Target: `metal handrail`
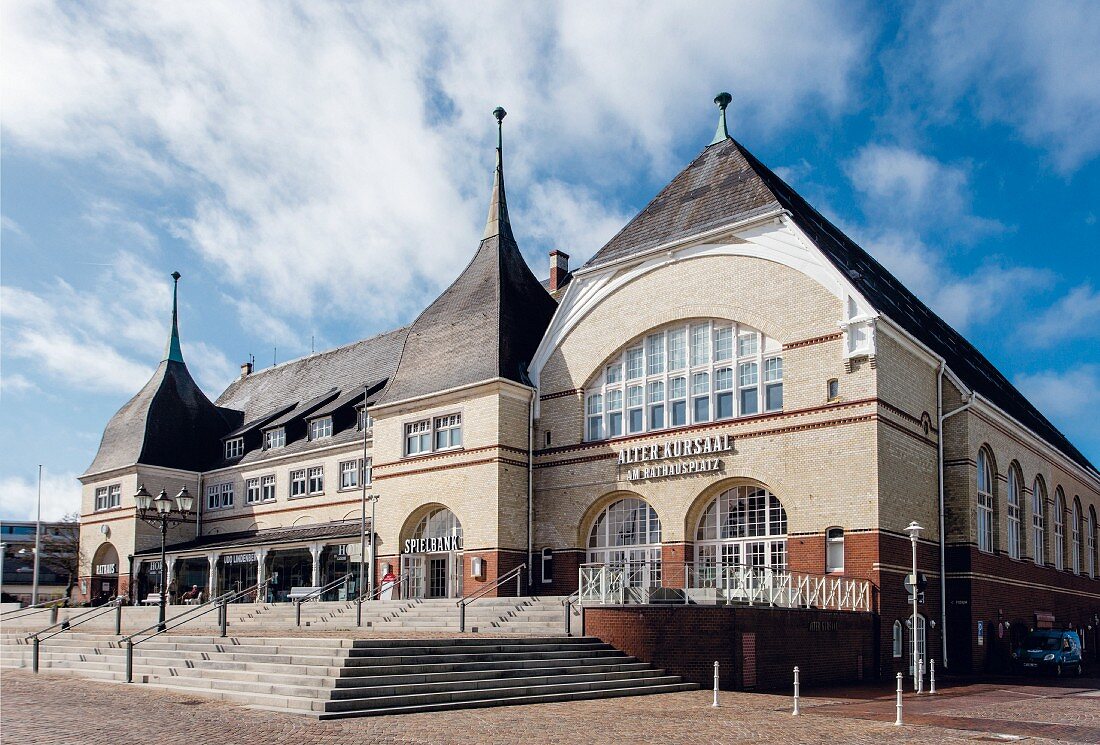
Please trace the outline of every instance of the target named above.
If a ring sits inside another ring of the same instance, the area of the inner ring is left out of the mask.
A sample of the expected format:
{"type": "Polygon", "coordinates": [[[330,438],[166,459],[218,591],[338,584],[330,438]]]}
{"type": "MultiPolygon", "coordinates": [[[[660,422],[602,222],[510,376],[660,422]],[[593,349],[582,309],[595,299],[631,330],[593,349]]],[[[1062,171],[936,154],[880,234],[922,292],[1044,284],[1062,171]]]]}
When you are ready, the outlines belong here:
{"type": "MultiPolygon", "coordinates": [[[[358,597],[359,602],[364,602],[372,600],[377,600],[381,594],[384,588],[381,582],[374,590],[365,592],[358,597]]],[[[407,585],[411,578],[411,574],[407,573],[397,577],[395,581],[392,583],[392,587],[397,588],[407,585]]]]}
{"type": "Polygon", "coordinates": [[[133,648],[138,645],[185,624],[215,609],[219,610],[221,633],[221,637],[226,637],[227,617],[227,607],[229,603],[254,591],[259,593],[260,588],[270,584],[270,578],[244,589],[223,594],[172,618],[166,620],[163,627],[158,623],[131,634],[117,641],[120,646],[124,641],[127,645],[126,660],[126,683],[133,683],[133,648]],[[159,630],[135,642],[133,638],[155,629],[159,630]],[[173,621],[180,620],[186,616],[191,616],[177,624],[169,626],[173,621]]]}
{"type": "MultiPolygon", "coordinates": [[[[25,615],[32,615],[47,610],[51,610],[55,608],[66,607],[64,599],[55,599],[41,602],[36,604],[18,608],[11,609],[0,614],[0,619],[9,614],[18,613],[22,613],[25,615]]],[[[24,616],[11,616],[13,617],[4,619],[9,621],[24,616]]]]}
{"type": "Polygon", "coordinates": [[[42,642],[70,630],[75,627],[111,611],[116,612],[115,633],[120,635],[121,629],[121,610],[124,598],[120,595],[108,605],[97,607],[73,617],[53,624],[24,637],[24,642],[33,638],[32,661],[32,670],[35,674],[39,671],[40,653],[40,646],[42,642]],[[42,636],[46,632],[57,627],[61,627],[52,633],[42,636]]]}
{"type": "Polygon", "coordinates": [[[490,591],[499,587],[504,583],[511,580],[514,575],[517,582],[517,597],[521,595],[523,571],[527,567],[526,563],[522,563],[499,578],[491,584],[487,585],[473,595],[462,598],[456,604],[459,609],[460,632],[465,633],[465,617],[466,606],[472,603],[483,596],[490,591]]]}
{"type": "Polygon", "coordinates": [[[301,607],[302,603],[318,598],[326,592],[337,587],[342,584],[347,584],[354,573],[349,572],[343,576],[324,586],[316,589],[301,598],[296,598],[292,601],[295,607],[296,622],[296,626],[301,626],[301,607]]]}
{"type": "Polygon", "coordinates": [[[568,596],[562,599],[561,604],[563,605],[565,613],[565,631],[567,636],[572,636],[571,625],[571,618],[572,610],[579,600],[580,596],[580,588],[568,596]]]}

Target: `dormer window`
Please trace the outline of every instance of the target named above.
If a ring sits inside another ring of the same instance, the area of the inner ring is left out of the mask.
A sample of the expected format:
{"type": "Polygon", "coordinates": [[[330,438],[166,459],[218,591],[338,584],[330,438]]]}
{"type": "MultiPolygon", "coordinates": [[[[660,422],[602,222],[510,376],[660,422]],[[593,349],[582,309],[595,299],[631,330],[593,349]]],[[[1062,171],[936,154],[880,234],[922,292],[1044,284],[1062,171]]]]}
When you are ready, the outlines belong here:
{"type": "Polygon", "coordinates": [[[366,429],[371,429],[373,426],[373,419],[367,412],[365,408],[359,408],[357,411],[357,427],[358,431],[362,431],[366,429]]]}
{"type": "Polygon", "coordinates": [[[284,428],[281,427],[265,431],[264,436],[264,450],[280,447],[284,447],[286,443],[286,433],[284,428]]]}
{"type": "Polygon", "coordinates": [[[310,421],[310,440],[314,440],[332,436],[333,432],[333,421],[331,416],[325,416],[310,421]]]}
{"type": "Polygon", "coordinates": [[[243,455],[244,451],[244,442],[243,437],[227,440],[225,443],[225,458],[230,459],[237,458],[243,455]]]}

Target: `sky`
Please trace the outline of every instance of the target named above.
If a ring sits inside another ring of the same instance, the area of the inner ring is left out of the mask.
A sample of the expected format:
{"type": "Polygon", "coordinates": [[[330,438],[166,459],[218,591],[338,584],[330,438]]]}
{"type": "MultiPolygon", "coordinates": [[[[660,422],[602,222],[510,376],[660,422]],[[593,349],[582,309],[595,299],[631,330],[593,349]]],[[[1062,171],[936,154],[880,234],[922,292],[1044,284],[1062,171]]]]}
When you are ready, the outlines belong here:
{"type": "Polygon", "coordinates": [[[548,250],[563,249],[577,266],[588,258],[710,142],[716,121],[715,93],[731,92],[730,133],[869,251],[994,362],[1096,465],[1100,459],[1100,46],[1100,4],[1093,2],[647,2],[309,3],[255,2],[81,3],[13,0],[0,8],[0,518],[23,519],[34,516],[38,463],[43,465],[43,517],[54,518],[79,508],[78,476],[91,463],[107,419],[144,384],[163,355],[171,302],[171,271],[180,271],[180,324],[185,360],[208,396],[214,400],[252,354],[259,369],[406,324],[456,276],[476,248],[487,210],[496,137],[493,107],[505,106],[505,163],[513,230],[536,276],[548,276],[548,250]]]}

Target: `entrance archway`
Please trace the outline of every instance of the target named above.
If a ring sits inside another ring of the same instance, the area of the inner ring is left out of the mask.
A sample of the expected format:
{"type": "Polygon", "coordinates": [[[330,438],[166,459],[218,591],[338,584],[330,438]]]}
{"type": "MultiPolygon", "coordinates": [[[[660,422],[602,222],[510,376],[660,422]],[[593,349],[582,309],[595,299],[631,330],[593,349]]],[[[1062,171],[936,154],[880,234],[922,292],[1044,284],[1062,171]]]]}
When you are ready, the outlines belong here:
{"type": "Polygon", "coordinates": [[[657,513],[647,501],[637,497],[626,497],[610,504],[596,516],[589,531],[587,546],[587,562],[607,565],[614,569],[625,569],[627,585],[631,587],[657,587],[661,585],[662,556],[661,549],[661,523],[657,513]]]}
{"type": "Polygon", "coordinates": [[[88,594],[92,605],[101,605],[118,594],[119,571],[119,559],[117,549],[109,542],[101,545],[95,552],[92,563],[92,576],[88,594]]]}
{"type": "Polygon", "coordinates": [[[766,488],[761,486],[745,485],[728,489],[717,496],[703,511],[696,530],[695,561],[697,578],[721,584],[721,577],[734,568],[760,571],[775,570],[784,571],[787,567],[787,516],[781,501],[766,488]]]}
{"type": "Polygon", "coordinates": [[[434,506],[425,512],[402,543],[401,574],[405,579],[407,596],[417,598],[448,597],[460,597],[462,593],[462,562],[463,532],[461,522],[451,510],[442,506],[434,506]]]}

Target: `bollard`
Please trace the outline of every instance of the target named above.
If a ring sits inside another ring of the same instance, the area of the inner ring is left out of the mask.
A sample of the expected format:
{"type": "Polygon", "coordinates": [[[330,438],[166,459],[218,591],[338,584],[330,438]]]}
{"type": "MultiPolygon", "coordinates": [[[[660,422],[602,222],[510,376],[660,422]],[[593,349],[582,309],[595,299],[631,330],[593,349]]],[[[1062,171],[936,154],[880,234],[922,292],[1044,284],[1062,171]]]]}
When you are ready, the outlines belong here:
{"type": "Polygon", "coordinates": [[[294,601],[295,605],[296,617],[296,626],[301,627],[301,601],[294,601]]]}
{"type": "Polygon", "coordinates": [[[929,694],[936,694],[935,679],[935,663],[934,659],[930,659],[930,687],[929,694]]]}
{"type": "Polygon", "coordinates": [[[50,624],[52,625],[57,623],[58,617],[58,606],[55,605],[50,607],[50,624]]]}
{"type": "Polygon", "coordinates": [[[37,674],[39,670],[39,663],[40,641],[37,635],[33,639],[32,662],[32,671],[37,674]]]}
{"type": "Polygon", "coordinates": [[[571,607],[569,602],[563,603],[565,611],[565,630],[568,637],[572,637],[571,628],[571,607]]]}
{"type": "Polygon", "coordinates": [[[714,673],[713,696],[712,708],[717,708],[719,705],[718,701],[719,683],[719,661],[714,661],[714,673]]]}
{"type": "Polygon", "coordinates": [[[895,726],[902,726],[903,722],[903,705],[902,701],[903,689],[903,674],[899,672],[897,676],[896,707],[896,717],[895,726]]]}
{"type": "Polygon", "coordinates": [[[122,617],[122,604],[120,599],[116,604],[115,621],[115,635],[121,635],[122,617]]]}
{"type": "Polygon", "coordinates": [[[132,640],[128,639],[127,641],[126,664],[126,683],[133,683],[133,647],[134,645],[132,640]]]}
{"type": "Polygon", "coordinates": [[[794,669],[794,687],[793,708],[792,715],[796,716],[800,715],[799,700],[800,691],[799,672],[799,667],[795,666],[794,669]]]}
{"type": "Polygon", "coordinates": [[[356,626],[361,628],[362,624],[362,609],[363,599],[361,595],[356,599],[356,626]]]}
{"type": "Polygon", "coordinates": [[[465,632],[465,619],[466,615],[465,612],[466,608],[464,603],[460,601],[459,606],[459,620],[460,632],[463,633],[465,632]]]}
{"type": "Polygon", "coordinates": [[[227,635],[227,627],[228,623],[227,618],[228,617],[227,602],[223,600],[220,605],[220,636],[224,639],[227,635]]]}

